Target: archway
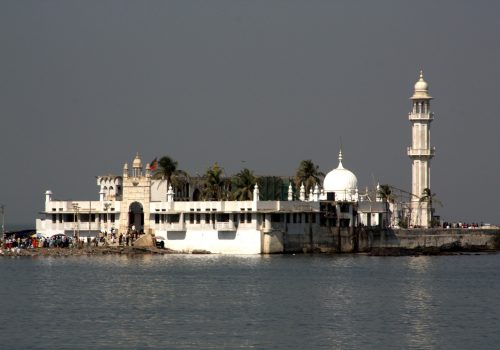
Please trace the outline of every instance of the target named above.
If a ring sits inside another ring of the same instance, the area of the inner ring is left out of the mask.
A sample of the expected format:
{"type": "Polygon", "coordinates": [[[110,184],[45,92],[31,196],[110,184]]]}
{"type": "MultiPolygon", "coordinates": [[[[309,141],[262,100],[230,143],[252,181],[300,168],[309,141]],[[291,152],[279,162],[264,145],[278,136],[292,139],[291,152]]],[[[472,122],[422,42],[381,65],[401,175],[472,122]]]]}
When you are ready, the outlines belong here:
{"type": "Polygon", "coordinates": [[[134,202],[130,204],[129,209],[129,218],[128,227],[139,232],[143,230],[144,226],[144,216],[143,207],[141,203],[137,202],[134,202]]]}

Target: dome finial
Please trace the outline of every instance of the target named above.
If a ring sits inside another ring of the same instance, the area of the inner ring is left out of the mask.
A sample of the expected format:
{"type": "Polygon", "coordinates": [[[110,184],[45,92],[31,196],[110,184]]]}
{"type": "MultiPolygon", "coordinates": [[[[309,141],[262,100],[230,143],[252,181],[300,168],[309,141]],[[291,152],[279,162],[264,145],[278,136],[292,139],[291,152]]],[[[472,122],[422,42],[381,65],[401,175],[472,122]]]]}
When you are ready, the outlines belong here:
{"type": "Polygon", "coordinates": [[[420,73],[419,79],[420,78],[422,81],[423,79],[423,71],[421,68],[420,73]]]}
{"type": "Polygon", "coordinates": [[[338,169],[343,169],[342,160],[343,160],[342,149],[341,147],[340,149],[338,158],[339,162],[338,169]]]}

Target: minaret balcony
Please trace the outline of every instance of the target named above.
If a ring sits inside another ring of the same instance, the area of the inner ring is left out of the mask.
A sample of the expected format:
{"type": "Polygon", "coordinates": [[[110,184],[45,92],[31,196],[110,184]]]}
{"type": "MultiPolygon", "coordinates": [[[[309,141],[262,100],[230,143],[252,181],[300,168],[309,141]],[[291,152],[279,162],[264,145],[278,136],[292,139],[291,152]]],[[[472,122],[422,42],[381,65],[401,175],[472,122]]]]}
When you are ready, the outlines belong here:
{"type": "Polygon", "coordinates": [[[412,121],[432,121],[434,118],[434,113],[430,112],[432,113],[409,113],[409,120],[412,121]]]}
{"type": "Polygon", "coordinates": [[[434,157],[435,155],[435,147],[433,147],[429,149],[415,149],[411,147],[407,147],[407,150],[408,156],[413,157],[434,157]]]}

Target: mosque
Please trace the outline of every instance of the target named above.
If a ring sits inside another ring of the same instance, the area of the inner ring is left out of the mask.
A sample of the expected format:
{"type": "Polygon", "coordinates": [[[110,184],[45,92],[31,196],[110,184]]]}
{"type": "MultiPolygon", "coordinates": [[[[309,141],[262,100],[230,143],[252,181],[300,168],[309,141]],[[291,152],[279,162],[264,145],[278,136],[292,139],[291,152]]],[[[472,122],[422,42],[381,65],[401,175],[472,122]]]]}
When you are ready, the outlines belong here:
{"type": "Polygon", "coordinates": [[[430,127],[433,117],[429,107],[432,98],[428,92],[428,86],[421,73],[412,96],[412,110],[409,114],[412,130],[412,144],[406,151],[412,162],[412,186],[409,203],[394,203],[381,196],[379,186],[375,195],[359,193],[357,179],[354,173],[344,167],[342,150],[338,153],[338,166],[326,174],[322,186],[318,184],[307,193],[303,184],[296,195],[290,183],[287,200],[260,200],[260,188],[255,184],[252,201],[199,201],[197,194],[201,190],[194,184],[183,189],[174,189],[166,180],[153,179],[149,163],[144,166],[138,153],[132,161],[131,172],[125,163],[122,175],[112,175],[98,176],[99,200],[92,201],[70,200],[56,200],[49,189],[45,194],[45,207],[36,223],[37,232],[47,236],[58,234],[82,237],[96,236],[101,232],[113,232],[124,233],[131,230],[148,233],[163,241],[166,247],[179,251],[205,250],[215,253],[240,254],[257,254],[283,251],[283,240],[303,240],[319,231],[326,237],[336,230],[352,230],[357,227],[397,227],[403,219],[412,227],[429,227],[432,214],[430,204],[422,199],[423,192],[430,187],[430,161],[436,152],[430,145],[430,127]]]}

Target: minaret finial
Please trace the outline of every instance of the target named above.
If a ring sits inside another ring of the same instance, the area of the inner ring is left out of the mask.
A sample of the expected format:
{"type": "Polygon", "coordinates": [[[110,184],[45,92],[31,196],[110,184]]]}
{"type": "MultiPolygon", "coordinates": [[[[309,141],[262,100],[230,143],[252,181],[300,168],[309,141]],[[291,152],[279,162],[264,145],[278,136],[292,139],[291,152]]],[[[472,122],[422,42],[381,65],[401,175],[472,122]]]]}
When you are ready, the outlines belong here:
{"type": "Polygon", "coordinates": [[[420,73],[420,79],[423,79],[423,71],[421,68],[420,73]]]}

